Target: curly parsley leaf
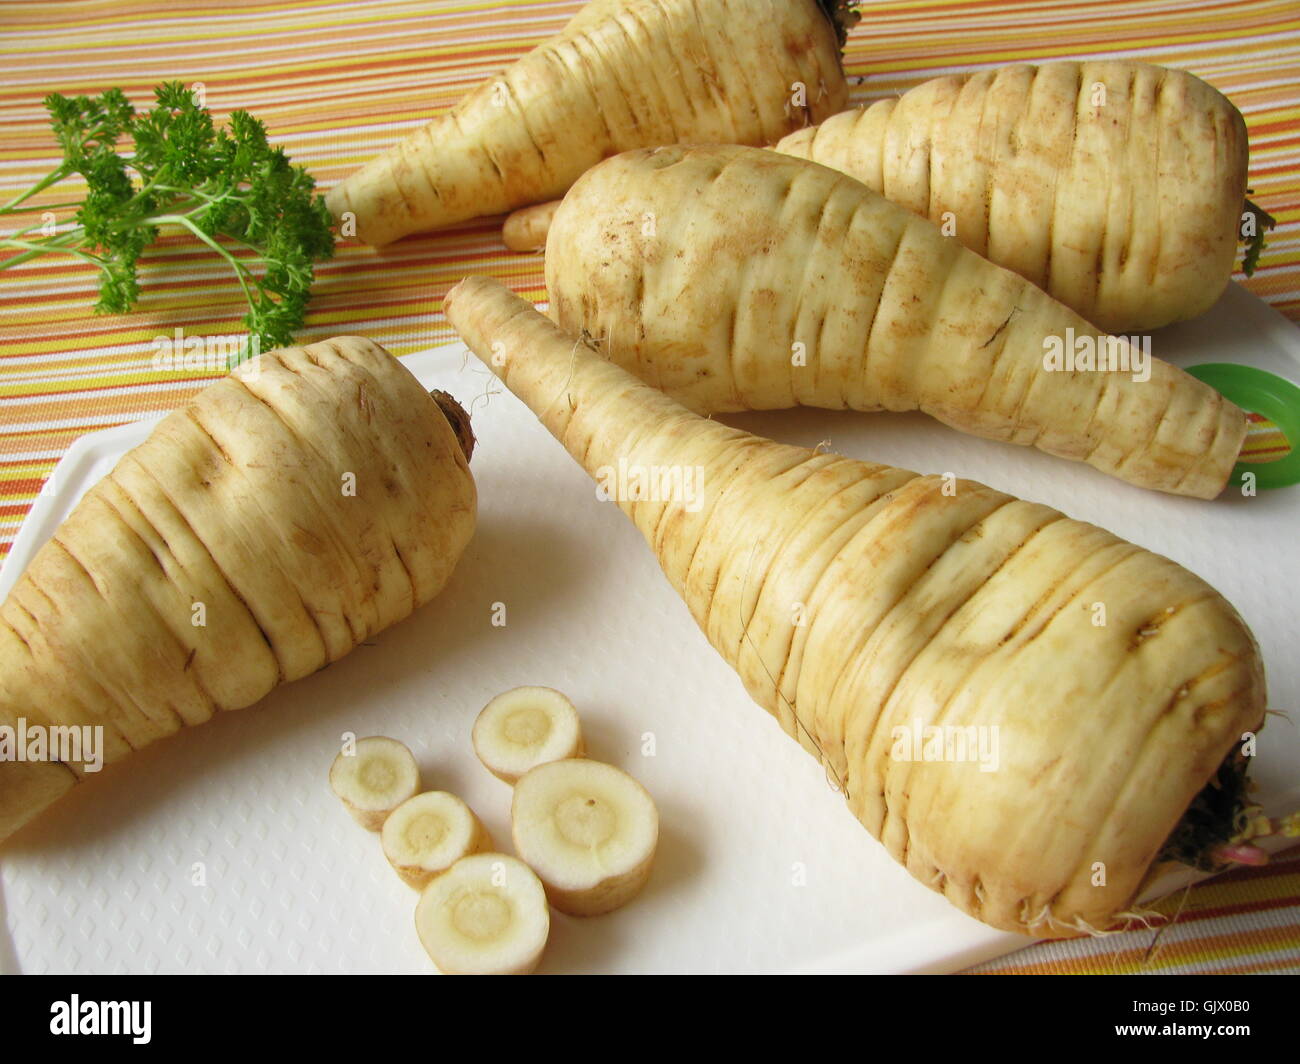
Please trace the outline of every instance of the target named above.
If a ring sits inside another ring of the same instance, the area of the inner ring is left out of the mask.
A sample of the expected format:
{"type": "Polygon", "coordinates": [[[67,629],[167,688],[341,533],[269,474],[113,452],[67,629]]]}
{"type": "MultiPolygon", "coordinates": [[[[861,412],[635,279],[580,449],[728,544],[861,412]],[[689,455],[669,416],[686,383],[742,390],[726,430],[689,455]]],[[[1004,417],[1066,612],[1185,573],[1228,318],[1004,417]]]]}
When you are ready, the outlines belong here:
{"type": "Polygon", "coordinates": [[[0,239],[0,245],[19,252],[0,263],[3,270],[44,253],[72,253],[101,270],[97,313],[124,313],[136,305],[139,297],[138,259],[165,229],[183,229],[224,259],[234,272],[250,307],[243,320],[253,341],[265,348],[287,345],[304,320],[316,263],[333,257],[332,219],[309,174],[268,141],[264,125],[245,111],[232,112],[227,128],[219,128],[182,82],[168,82],[154,88],[155,106],[139,114],[118,88],[96,97],[51,95],[44,100],[64,161],[43,179],[0,207],[0,216],[37,210],[23,205],[34,195],[76,173],[84,179],[87,193],[77,205],[72,229],[44,236],[32,236],[37,224],[0,239]],[[129,138],[132,150],[122,155],[117,145],[129,138]]]}

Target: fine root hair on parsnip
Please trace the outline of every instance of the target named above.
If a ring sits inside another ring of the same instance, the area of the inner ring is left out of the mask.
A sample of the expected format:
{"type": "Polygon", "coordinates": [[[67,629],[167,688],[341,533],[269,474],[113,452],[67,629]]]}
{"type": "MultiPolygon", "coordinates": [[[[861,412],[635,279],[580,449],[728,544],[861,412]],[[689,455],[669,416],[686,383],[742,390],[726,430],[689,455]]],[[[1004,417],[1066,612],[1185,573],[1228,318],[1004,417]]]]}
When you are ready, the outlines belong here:
{"type": "Polygon", "coordinates": [[[445,974],[530,974],[540,961],[549,935],[550,917],[545,890],[535,873],[521,860],[499,853],[484,853],[463,858],[423,888],[414,916],[419,939],[438,970],[445,974]]]}
{"type": "Polygon", "coordinates": [[[547,235],[560,201],[554,200],[548,202],[519,209],[511,213],[503,223],[502,238],[504,244],[510,250],[521,252],[544,250],[547,235]]]}
{"type": "Polygon", "coordinates": [[[560,32],[475,89],[451,108],[331,189],[326,200],[336,219],[355,221],[357,235],[370,244],[384,244],[407,235],[560,197],[579,175],[606,156],[635,147],[683,141],[770,144],[790,132],[842,110],[849,97],[839,55],[845,28],[857,19],[851,4],[840,0],[593,0],[560,32]]]}
{"type": "MultiPolygon", "coordinates": [[[[464,413],[450,396],[433,397],[398,359],[368,339],[346,336],[306,346],[264,352],[206,388],[161,421],[90,490],[36,555],[0,607],[0,726],[92,730],[104,765],[114,763],[166,736],[260,701],[278,685],[317,673],[432,600],[446,584],[475,527],[476,492],[461,434],[469,433],[464,413]]],[[[74,755],[36,767],[0,759],[0,842],[94,770],[74,755]]],[[[152,760],[139,771],[163,772],[166,763],[152,760]]]]}
{"type": "Polygon", "coordinates": [[[511,826],[516,852],[538,875],[554,908],[569,915],[592,916],[607,913],[624,905],[641,892],[651,873],[658,840],[659,821],[657,809],[646,789],[628,774],[611,765],[584,759],[569,759],[538,765],[516,781],[511,808],[511,826]]]}
{"type": "Polygon", "coordinates": [[[1223,491],[1248,428],[1245,414],[1206,383],[1151,355],[1148,346],[1105,334],[1023,278],[980,257],[930,223],[835,169],[770,151],[736,146],[670,146],[616,155],[585,174],[567,194],[549,232],[545,265],[551,317],[570,335],[596,337],[608,358],[700,413],[807,406],[868,411],[922,411],[961,431],[1077,460],[1140,487],[1207,499],[1223,491]]]}
{"type": "Polygon", "coordinates": [[[503,781],[512,784],[528,770],[542,763],[580,756],[584,749],[579,715],[570,700],[559,691],[543,686],[521,686],[496,696],[482,710],[475,722],[472,733],[473,746],[477,755],[486,768],[503,781]]]}
{"type": "Polygon", "coordinates": [[[330,786],[357,822],[368,830],[379,832],[390,813],[417,793],[420,786],[419,769],[413,754],[402,742],[388,737],[373,736],[360,739],[350,744],[335,758],[329,773],[330,786]]]}
{"type": "Polygon", "coordinates": [[[394,870],[410,886],[421,889],[434,877],[444,872],[463,857],[492,850],[494,845],[487,831],[472,810],[456,795],[440,791],[417,794],[398,805],[383,822],[381,836],[383,852],[394,870]]]}
{"type": "MultiPolygon", "coordinates": [[[[975,482],[910,471],[773,442],[696,414],[612,363],[492,280],[469,277],[445,297],[447,318],[468,345],[593,477],[606,480],[610,469],[692,470],[698,490],[688,493],[611,490],[610,496],[639,529],[709,641],[738,674],[753,700],[825,767],[861,824],[917,879],[988,925],[1029,934],[1063,935],[1124,924],[1172,838],[1186,861],[1218,836],[1202,822],[1197,798],[1247,732],[1258,732],[1266,707],[1262,658],[1248,627],[1218,591],[1175,563],[1089,524],[975,482]],[[1190,834],[1174,831],[1190,813],[1200,826],[1190,834]],[[935,757],[929,727],[943,738],[935,757]]],[[[729,750],[717,750],[717,769],[725,773],[729,750]]]]}
{"type": "Polygon", "coordinates": [[[866,107],[846,111],[784,137],[775,150],[825,164],[852,176],[892,201],[934,222],[970,249],[1027,279],[1108,333],[1144,332],[1203,313],[1220,297],[1233,271],[1247,184],[1248,134],[1240,111],[1216,89],[1190,73],[1124,59],[1009,66],[941,77],[866,107]]]}

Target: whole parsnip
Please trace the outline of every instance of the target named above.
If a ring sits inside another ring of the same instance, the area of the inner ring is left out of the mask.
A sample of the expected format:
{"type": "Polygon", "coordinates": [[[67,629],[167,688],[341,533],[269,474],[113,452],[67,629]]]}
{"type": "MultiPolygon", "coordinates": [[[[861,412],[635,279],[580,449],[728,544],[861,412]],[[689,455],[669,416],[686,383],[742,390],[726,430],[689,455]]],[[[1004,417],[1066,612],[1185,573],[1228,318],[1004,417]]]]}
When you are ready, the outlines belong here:
{"type": "Polygon", "coordinates": [[[593,0],[562,31],[333,188],[326,199],[336,218],[353,215],[360,238],[374,244],[559,197],[583,171],[607,156],[634,147],[689,141],[767,144],[800,127],[833,114],[848,103],[839,50],[847,27],[856,19],[847,0],[593,0]]]}
{"type": "MultiPolygon", "coordinates": [[[[101,728],[103,761],[111,763],[180,729],[259,701],[279,684],[310,675],[430,601],[445,585],[475,526],[476,491],[467,463],[472,440],[464,413],[448,395],[430,396],[400,362],[368,339],[346,338],[265,353],[209,387],[164,420],[86,495],[33,560],[0,608],[0,725],[12,728],[101,728]]],[[[0,761],[0,841],[86,777],[86,760],[0,761]]]]}
{"type": "MultiPolygon", "coordinates": [[[[736,669],[750,695],[828,769],[855,815],[915,877],[994,927],[1058,937],[1122,924],[1186,810],[1265,712],[1265,690],[1258,648],[1240,617],[1214,589],[1173,562],[1082,522],[967,480],[946,492],[944,479],[774,443],[699,416],[625,372],[492,281],[470,277],[447,295],[447,316],[469,345],[615,500],[641,531],[712,645],[736,669]],[[694,469],[698,493],[646,490],[646,476],[694,469]],[[953,735],[971,756],[961,760],[945,738],[936,758],[909,740],[918,728],[953,735]],[[988,771],[970,743],[997,742],[998,760],[988,771]],[[638,470],[638,485],[609,484],[610,470],[638,470]],[[1105,603],[1106,624],[1094,624],[1096,602],[1105,603]]],[[[1217,827],[1225,843],[1235,829],[1230,810],[1217,827]]]]}
{"type": "Polygon", "coordinates": [[[1148,354],[1142,343],[1107,336],[1021,277],[985,260],[931,224],[836,170],[769,151],[735,146],[668,147],[624,153],[588,171],[564,199],[548,235],[545,269],[553,318],[568,332],[595,337],[609,358],[701,413],[805,406],[895,411],[920,410],[960,430],[1077,460],[1141,487],[1208,499],[1223,490],[1248,428],[1245,414],[1208,385],[1148,354]]]}
{"type": "Polygon", "coordinates": [[[1106,60],[1010,66],[932,79],[897,97],[838,114],[784,138],[775,149],[841,170],[905,208],[948,228],[964,246],[1025,277],[1104,331],[1143,332],[1203,313],[1219,298],[1232,274],[1246,193],[1248,150],[1245,120],[1228,99],[1191,73],[1132,61],[1106,60]]]}

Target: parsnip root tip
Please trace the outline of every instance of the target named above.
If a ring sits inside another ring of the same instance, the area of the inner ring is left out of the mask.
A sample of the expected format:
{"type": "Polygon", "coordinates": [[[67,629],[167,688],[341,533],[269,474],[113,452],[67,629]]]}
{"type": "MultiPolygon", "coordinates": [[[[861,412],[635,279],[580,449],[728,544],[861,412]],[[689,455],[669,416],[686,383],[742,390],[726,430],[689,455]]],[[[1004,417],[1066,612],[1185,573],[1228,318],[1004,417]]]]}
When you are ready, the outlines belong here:
{"type": "Polygon", "coordinates": [[[550,225],[561,201],[554,200],[522,208],[511,213],[503,224],[502,239],[507,249],[518,252],[534,252],[544,249],[550,225]]]}

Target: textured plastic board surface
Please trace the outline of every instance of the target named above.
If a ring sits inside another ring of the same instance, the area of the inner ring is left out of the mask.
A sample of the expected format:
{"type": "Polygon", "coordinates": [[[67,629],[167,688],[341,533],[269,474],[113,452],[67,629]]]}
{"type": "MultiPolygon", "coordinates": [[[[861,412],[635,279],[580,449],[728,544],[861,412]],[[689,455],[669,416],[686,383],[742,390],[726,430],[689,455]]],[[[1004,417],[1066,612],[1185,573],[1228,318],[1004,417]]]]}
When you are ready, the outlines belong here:
{"type": "MultiPolygon", "coordinates": [[[[585,922],[557,915],[543,971],[956,970],[1027,942],[986,928],[911,879],[852,818],[815,763],[748,699],[736,677],[708,646],[637,533],[524,408],[455,345],[408,358],[421,380],[472,404],[479,447],[472,462],[481,497],[479,530],[445,594],[417,615],[318,675],[276,692],[262,704],[153,746],[73,793],[7,846],[0,859],[6,941],[0,935],[0,969],[33,972],[431,972],[413,931],[414,894],[386,866],[376,837],[356,827],[330,791],[325,777],[343,732],[393,734],[413,747],[429,785],[458,792],[476,809],[500,845],[508,845],[510,789],[479,766],[469,745],[472,720],[491,695],[522,682],[552,685],[569,693],[583,714],[591,756],[623,766],[644,782],[662,808],[663,838],[654,877],[640,901],[614,914],[585,922]],[[492,626],[495,603],[505,604],[506,626],[492,626]]],[[[1171,557],[1208,579],[1236,604],[1259,638],[1269,670],[1272,707],[1300,710],[1295,490],[1202,502],[1151,494],[1036,452],[962,436],[920,415],[863,415],[799,411],[736,417],[733,422],[768,436],[925,471],[957,473],[1059,508],[1171,557]]],[[[1207,318],[1157,334],[1154,353],[1176,362],[1241,361],[1300,378],[1300,331],[1235,286],[1207,318]]],[[[84,491],[150,429],[142,423],[86,436],[71,449],[25,525],[0,579],[1,594],[84,491]]],[[[1300,801],[1300,734],[1290,720],[1272,718],[1255,769],[1266,806],[1279,809],[1300,801]]]]}

